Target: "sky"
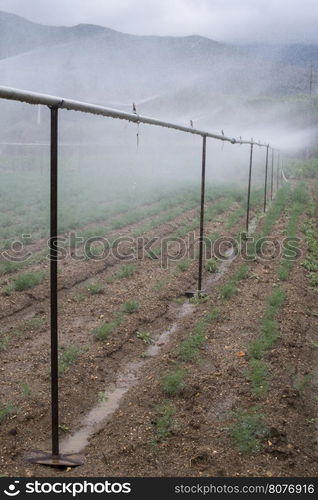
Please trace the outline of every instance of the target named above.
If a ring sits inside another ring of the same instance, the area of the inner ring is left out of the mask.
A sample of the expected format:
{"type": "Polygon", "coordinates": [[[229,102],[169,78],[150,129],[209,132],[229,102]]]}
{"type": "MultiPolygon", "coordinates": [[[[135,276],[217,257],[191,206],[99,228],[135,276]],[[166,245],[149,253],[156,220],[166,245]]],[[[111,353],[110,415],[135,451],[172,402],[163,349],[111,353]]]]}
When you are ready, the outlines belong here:
{"type": "Polygon", "coordinates": [[[81,23],[99,24],[119,31],[141,35],[169,35],[180,36],[197,34],[221,41],[232,43],[318,43],[318,0],[312,0],[123,0],[0,0],[0,9],[26,17],[30,20],[44,24],[69,26],[81,23]]]}

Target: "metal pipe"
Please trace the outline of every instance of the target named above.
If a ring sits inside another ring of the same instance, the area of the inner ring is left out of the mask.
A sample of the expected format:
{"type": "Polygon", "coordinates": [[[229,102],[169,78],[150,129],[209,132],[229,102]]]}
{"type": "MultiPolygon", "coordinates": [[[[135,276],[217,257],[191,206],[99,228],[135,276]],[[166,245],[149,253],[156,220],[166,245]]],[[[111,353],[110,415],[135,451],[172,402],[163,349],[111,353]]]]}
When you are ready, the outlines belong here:
{"type": "Polygon", "coordinates": [[[204,237],[203,239],[204,229],[204,213],[205,191],[205,181],[206,159],[206,136],[203,136],[202,153],[202,157],[201,180],[201,196],[200,219],[200,226],[199,249],[199,253],[198,276],[198,293],[202,292],[202,277],[203,255],[203,243],[204,237]]]}
{"type": "Polygon", "coordinates": [[[280,157],[280,153],[278,152],[277,160],[276,171],[276,191],[278,191],[279,187],[279,173],[280,157]]]}
{"type": "MultiPolygon", "coordinates": [[[[250,144],[250,141],[244,141],[237,139],[185,126],[178,124],[136,114],[137,113],[130,113],[102,106],[64,98],[18,89],[8,87],[0,86],[0,98],[17,101],[24,102],[31,104],[40,104],[52,107],[110,117],[125,120],[136,123],[141,123],[173,129],[196,135],[204,136],[232,143],[245,144],[250,144]]],[[[261,147],[266,147],[266,145],[261,143],[253,143],[261,147]]]]}
{"type": "Polygon", "coordinates": [[[250,207],[250,203],[251,183],[252,168],[253,158],[253,142],[251,142],[250,151],[250,156],[249,173],[248,188],[247,205],[246,224],[246,230],[248,233],[249,227],[249,223],[250,207]]]}
{"type": "Polygon", "coordinates": [[[51,333],[51,406],[52,428],[52,453],[53,457],[59,457],[59,419],[58,396],[58,299],[57,276],[57,250],[58,220],[58,108],[52,107],[50,111],[51,115],[51,130],[50,173],[50,301],[51,333]]]}
{"type": "Polygon", "coordinates": [[[266,212],[267,194],[267,187],[268,169],[268,163],[269,149],[269,145],[267,145],[266,152],[265,172],[265,176],[264,191],[264,213],[266,212]]]}
{"type": "Polygon", "coordinates": [[[272,147],[271,167],[271,202],[273,198],[273,184],[274,168],[274,150],[272,147]]]}

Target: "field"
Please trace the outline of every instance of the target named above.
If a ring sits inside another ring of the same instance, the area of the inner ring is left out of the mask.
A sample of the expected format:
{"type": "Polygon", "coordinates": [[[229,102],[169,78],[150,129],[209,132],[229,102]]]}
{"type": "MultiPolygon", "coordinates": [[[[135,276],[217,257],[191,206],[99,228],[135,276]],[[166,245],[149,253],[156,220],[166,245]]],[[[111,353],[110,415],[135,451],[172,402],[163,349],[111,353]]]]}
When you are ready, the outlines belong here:
{"type": "MultiPolygon", "coordinates": [[[[184,183],[155,186],[139,182],[122,185],[116,181],[117,176],[92,180],[83,172],[63,172],[60,197],[59,325],[60,347],[60,435],[63,451],[84,451],[85,465],[71,471],[74,476],[317,476],[318,388],[317,368],[318,352],[317,323],[318,250],[317,219],[318,183],[310,179],[290,181],[279,189],[266,213],[262,213],[262,185],[252,191],[251,213],[253,242],[245,235],[246,185],[208,184],[206,193],[204,284],[207,296],[188,300],[184,292],[197,289],[200,188],[197,184],[184,183]]],[[[2,255],[0,265],[0,350],[2,379],[0,391],[1,474],[11,476],[47,475],[48,469],[28,464],[24,457],[33,449],[50,449],[49,338],[49,265],[46,242],[48,235],[48,176],[35,168],[16,176],[16,165],[5,162],[0,174],[0,235],[2,255]],[[19,240],[22,245],[12,247],[13,240],[19,240]]],[[[66,473],[52,469],[50,475],[66,473]]]]}

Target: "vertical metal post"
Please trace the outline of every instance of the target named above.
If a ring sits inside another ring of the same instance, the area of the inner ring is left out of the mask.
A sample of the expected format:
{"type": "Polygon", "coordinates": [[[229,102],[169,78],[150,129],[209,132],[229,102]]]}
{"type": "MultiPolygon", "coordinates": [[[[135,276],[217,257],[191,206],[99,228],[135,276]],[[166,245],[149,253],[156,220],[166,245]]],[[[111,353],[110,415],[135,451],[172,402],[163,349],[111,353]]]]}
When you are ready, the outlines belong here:
{"type": "Polygon", "coordinates": [[[269,149],[269,145],[267,145],[266,150],[266,156],[265,171],[265,175],[264,192],[264,213],[266,212],[267,194],[267,188],[268,170],[268,163],[269,149]]]}
{"type": "Polygon", "coordinates": [[[58,375],[58,288],[57,284],[58,256],[57,242],[58,234],[58,107],[50,107],[51,125],[50,152],[50,242],[49,246],[50,268],[50,319],[51,341],[51,426],[52,452],[50,453],[39,451],[35,451],[32,456],[28,458],[29,462],[33,463],[58,467],[62,466],[75,467],[84,463],[82,457],[72,454],[60,454],[59,439],[59,398],[58,375]]]}
{"type": "Polygon", "coordinates": [[[273,184],[274,168],[274,150],[272,147],[271,167],[271,202],[273,198],[273,184]]]}
{"type": "Polygon", "coordinates": [[[206,136],[203,136],[202,155],[202,159],[201,182],[201,197],[200,220],[200,228],[199,247],[198,282],[198,293],[202,292],[202,271],[203,259],[204,225],[204,213],[205,191],[205,181],[206,159],[206,136]]]}
{"type": "Polygon", "coordinates": [[[51,322],[51,406],[52,428],[52,453],[53,457],[59,457],[59,436],[58,432],[59,428],[58,387],[58,301],[57,278],[57,249],[56,249],[58,229],[58,134],[58,108],[51,108],[51,130],[50,173],[50,304],[51,308],[50,312],[51,322]]]}
{"type": "Polygon", "coordinates": [[[251,183],[252,168],[253,158],[253,141],[251,142],[250,153],[250,158],[249,171],[248,188],[247,205],[246,224],[246,230],[248,233],[249,227],[249,221],[250,207],[250,203],[251,183]]]}
{"type": "Polygon", "coordinates": [[[279,187],[279,177],[280,161],[280,153],[278,152],[277,160],[276,171],[276,191],[278,191],[279,187]]]}

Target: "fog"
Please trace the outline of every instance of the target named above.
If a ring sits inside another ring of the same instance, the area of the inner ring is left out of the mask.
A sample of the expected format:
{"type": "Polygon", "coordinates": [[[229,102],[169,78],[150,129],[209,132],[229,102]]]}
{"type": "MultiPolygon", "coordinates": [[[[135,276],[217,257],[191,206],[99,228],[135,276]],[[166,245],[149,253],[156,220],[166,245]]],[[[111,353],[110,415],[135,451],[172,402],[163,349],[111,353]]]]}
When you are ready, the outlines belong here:
{"type": "MultiPolygon", "coordinates": [[[[318,60],[316,46],[294,48],[260,46],[250,29],[249,46],[224,43],[197,35],[177,36],[140,36],[113,31],[114,22],[110,28],[82,25],[68,28],[41,26],[5,13],[0,13],[0,84],[99,104],[132,112],[134,103],[138,114],[151,116],[197,128],[237,138],[260,141],[282,150],[282,156],[302,155],[317,140],[315,110],[316,70],[313,66],[313,96],[309,96],[310,64],[318,60]]],[[[115,189],[120,193],[134,192],[132,185],[152,190],[187,184],[199,185],[202,141],[200,137],[169,130],[72,112],[60,111],[59,135],[61,171],[73,175],[95,176],[98,189],[104,181],[106,197],[115,189]]],[[[49,139],[49,110],[44,107],[1,101],[0,130],[0,159],[4,165],[11,157],[15,170],[24,167],[48,170],[48,149],[44,146],[27,146],[31,143],[47,144],[49,139]]],[[[249,162],[249,146],[224,143],[208,139],[207,176],[210,183],[240,183],[246,187],[249,162]]],[[[254,154],[253,187],[260,186],[263,181],[266,149],[255,147],[254,154]]],[[[73,18],[67,9],[60,25],[69,24],[73,18]]],[[[91,22],[92,18],[79,9],[83,18],[76,20],[91,22]]],[[[16,2],[12,2],[12,10],[21,13],[16,2]]],[[[220,13],[224,9],[219,2],[213,2],[220,13]]],[[[242,12],[243,18],[249,3],[245,2],[242,12]]],[[[37,12],[37,20],[41,13],[48,12],[42,8],[37,12]]],[[[112,10],[121,18],[120,8],[112,10]]],[[[177,2],[171,6],[174,17],[177,2]]],[[[207,8],[207,2],[200,2],[201,8],[207,8]]],[[[151,23],[143,33],[149,33],[151,23]]],[[[85,193],[85,181],[80,189],[85,193]]]]}

